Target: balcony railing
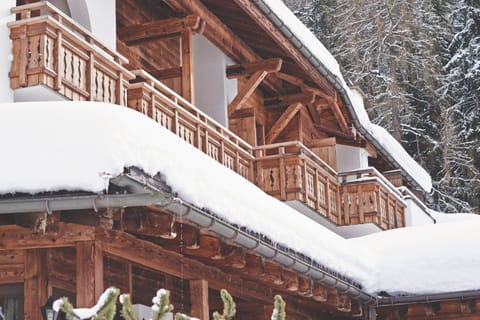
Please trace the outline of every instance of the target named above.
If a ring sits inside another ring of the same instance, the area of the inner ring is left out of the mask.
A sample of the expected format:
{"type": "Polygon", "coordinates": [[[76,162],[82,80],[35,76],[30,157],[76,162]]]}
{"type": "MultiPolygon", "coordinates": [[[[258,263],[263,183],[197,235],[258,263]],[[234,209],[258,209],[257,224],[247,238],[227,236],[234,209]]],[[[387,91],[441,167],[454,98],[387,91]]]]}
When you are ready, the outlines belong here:
{"type": "Polygon", "coordinates": [[[340,224],[340,199],[336,172],[327,164],[299,141],[290,142],[266,145],[255,148],[256,158],[256,162],[257,182],[260,188],[269,194],[283,201],[294,200],[298,200],[306,204],[314,210],[331,221],[336,224],[340,224]]]}
{"type": "Polygon", "coordinates": [[[373,223],[386,230],[405,226],[405,205],[402,199],[402,195],[385,177],[374,168],[370,167],[365,169],[339,173],[339,178],[341,182],[340,191],[342,198],[343,209],[342,212],[342,224],[345,225],[369,223],[373,223]]]}
{"type": "Polygon", "coordinates": [[[129,80],[133,78],[132,74],[121,65],[127,61],[122,56],[108,48],[95,38],[84,28],[48,2],[39,2],[13,8],[11,12],[17,15],[17,21],[8,24],[13,46],[13,61],[11,71],[9,75],[13,89],[43,85],[57,91],[68,99],[107,102],[126,106],[126,94],[129,80]]]}
{"type": "Polygon", "coordinates": [[[132,71],[137,77],[136,81],[130,84],[128,92],[128,106],[148,116],[209,156],[249,180],[253,182],[253,153],[250,145],[199,110],[189,102],[143,70],[132,71]]]}

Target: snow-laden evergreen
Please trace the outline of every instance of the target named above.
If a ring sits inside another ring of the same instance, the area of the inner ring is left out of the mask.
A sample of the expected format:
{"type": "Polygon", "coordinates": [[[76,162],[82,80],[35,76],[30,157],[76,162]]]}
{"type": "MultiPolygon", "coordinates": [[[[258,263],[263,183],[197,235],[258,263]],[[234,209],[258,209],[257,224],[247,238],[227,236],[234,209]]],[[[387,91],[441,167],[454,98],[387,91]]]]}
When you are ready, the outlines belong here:
{"type": "Polygon", "coordinates": [[[410,154],[430,172],[434,181],[434,190],[429,204],[437,210],[452,212],[480,212],[480,142],[480,96],[480,35],[479,0],[388,0],[384,1],[312,0],[296,13],[337,58],[342,66],[344,75],[352,84],[361,88],[367,98],[365,104],[372,121],[386,128],[400,141],[410,154]]]}

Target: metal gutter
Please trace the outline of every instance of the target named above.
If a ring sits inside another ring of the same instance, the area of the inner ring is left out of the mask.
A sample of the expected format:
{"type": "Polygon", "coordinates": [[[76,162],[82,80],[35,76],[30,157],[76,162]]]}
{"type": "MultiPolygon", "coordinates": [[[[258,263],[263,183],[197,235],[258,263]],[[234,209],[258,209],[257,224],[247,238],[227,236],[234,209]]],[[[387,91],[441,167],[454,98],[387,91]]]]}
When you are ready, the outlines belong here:
{"type": "Polygon", "coordinates": [[[475,299],[480,297],[480,290],[472,290],[468,291],[463,291],[447,293],[427,294],[423,295],[403,296],[383,297],[379,297],[378,302],[378,307],[397,306],[413,304],[438,302],[456,300],[462,300],[475,299]]]}
{"type": "Polygon", "coordinates": [[[282,21],[270,7],[262,0],[251,0],[270,20],[273,24],[279,28],[287,39],[301,52],[318,71],[332,83],[335,89],[339,91],[352,118],[353,123],[360,133],[363,136],[374,145],[376,149],[380,151],[390,162],[401,169],[404,177],[413,185],[418,189],[428,192],[430,190],[424,190],[421,186],[395,158],[391,156],[360,122],[350,99],[343,85],[336,75],[327,69],[323,64],[302,42],[282,21]]]}
{"type": "Polygon", "coordinates": [[[214,233],[226,240],[252,251],[265,258],[276,262],[286,268],[291,269],[341,293],[344,293],[368,306],[376,306],[377,298],[365,292],[356,284],[340,277],[334,272],[309,259],[302,258],[293,251],[288,248],[270,242],[259,235],[229,223],[211,213],[196,207],[174,196],[162,180],[157,177],[149,177],[140,170],[132,168],[128,172],[110,180],[110,184],[136,193],[75,196],[75,195],[60,196],[16,198],[0,200],[0,214],[36,212],[43,211],[50,212],[57,211],[89,209],[97,210],[101,208],[114,207],[146,206],[153,205],[161,207],[176,217],[180,221],[184,219],[202,228],[214,233]]]}

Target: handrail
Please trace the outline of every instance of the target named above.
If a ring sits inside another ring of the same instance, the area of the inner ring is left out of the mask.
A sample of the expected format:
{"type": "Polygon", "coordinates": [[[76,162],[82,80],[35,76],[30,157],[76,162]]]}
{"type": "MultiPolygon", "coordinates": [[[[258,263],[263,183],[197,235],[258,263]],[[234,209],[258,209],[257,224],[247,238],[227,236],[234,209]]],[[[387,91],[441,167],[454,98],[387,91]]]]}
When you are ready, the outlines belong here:
{"type": "Polygon", "coordinates": [[[132,73],[136,76],[147,80],[147,85],[156,90],[190,113],[190,114],[204,123],[209,127],[215,130],[216,132],[224,137],[228,138],[227,141],[239,147],[251,155],[253,154],[252,150],[253,150],[252,146],[244,140],[232,132],[227,129],[222,125],[200,110],[187,100],[144,70],[133,70],[132,73]]]}
{"type": "Polygon", "coordinates": [[[61,24],[68,27],[74,31],[78,37],[80,34],[89,44],[94,45],[109,55],[110,55],[113,60],[121,64],[128,63],[128,59],[123,56],[114,50],[108,47],[97,38],[91,34],[91,32],[57,8],[54,5],[47,1],[42,1],[34,3],[18,6],[11,9],[11,14],[20,14],[20,20],[8,23],[8,26],[12,26],[26,19],[37,19],[37,17],[33,18],[31,16],[32,11],[40,11],[40,17],[50,17],[61,24]]]}
{"type": "Polygon", "coordinates": [[[396,196],[397,199],[403,203],[404,201],[402,193],[387,179],[374,167],[368,167],[366,168],[358,169],[349,171],[339,172],[338,174],[339,182],[342,184],[357,183],[355,182],[365,181],[370,178],[371,179],[375,179],[377,180],[396,196]],[[356,179],[352,181],[346,181],[346,178],[350,176],[356,176],[356,179]],[[369,175],[365,177],[365,175],[369,175]]]}
{"type": "Polygon", "coordinates": [[[436,223],[436,219],[428,212],[428,207],[410,190],[407,187],[403,186],[398,188],[399,192],[402,193],[403,197],[404,200],[409,199],[411,199],[416,205],[420,207],[425,214],[430,218],[431,218],[434,224],[436,223]]]}
{"type": "Polygon", "coordinates": [[[254,151],[264,151],[262,155],[256,155],[256,159],[265,159],[271,156],[267,156],[265,151],[268,150],[277,149],[283,147],[297,147],[301,150],[299,151],[304,154],[310,158],[315,162],[328,171],[328,173],[336,177],[338,172],[334,169],[322,159],[317,155],[313,152],[300,141],[296,140],[297,141],[291,141],[272,144],[258,146],[253,148],[254,151]]]}

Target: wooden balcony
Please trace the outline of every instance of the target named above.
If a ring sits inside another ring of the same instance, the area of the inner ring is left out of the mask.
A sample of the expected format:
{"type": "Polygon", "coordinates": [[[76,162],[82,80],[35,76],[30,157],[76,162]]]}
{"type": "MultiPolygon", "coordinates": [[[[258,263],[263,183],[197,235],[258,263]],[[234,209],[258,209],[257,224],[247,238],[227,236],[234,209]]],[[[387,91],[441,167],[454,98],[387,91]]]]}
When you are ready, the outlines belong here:
{"type": "Polygon", "coordinates": [[[256,158],[256,164],[257,182],[260,188],[269,194],[283,201],[298,200],[304,203],[320,214],[336,224],[340,224],[341,220],[340,208],[340,198],[336,172],[321,159],[317,155],[312,152],[299,141],[290,142],[266,145],[255,148],[256,158]]]}
{"type": "Polygon", "coordinates": [[[374,168],[368,168],[349,172],[339,173],[339,178],[341,182],[340,189],[343,203],[341,224],[344,225],[374,223],[384,230],[397,228],[405,226],[405,205],[402,199],[402,195],[385,177],[374,168]]]}
{"type": "Polygon", "coordinates": [[[248,180],[253,182],[253,153],[250,145],[198,109],[179,95],[143,70],[132,71],[138,77],[130,86],[128,92],[128,106],[148,116],[189,143],[220,163],[236,172],[248,180]]]}
{"type": "Polygon", "coordinates": [[[121,65],[127,60],[98,41],[84,28],[51,4],[46,1],[14,7],[11,12],[17,15],[17,21],[9,23],[10,35],[13,45],[13,57],[12,68],[9,74],[12,89],[42,85],[52,89],[69,99],[79,101],[98,101],[126,105],[126,94],[129,80],[134,76],[121,65]]]}

